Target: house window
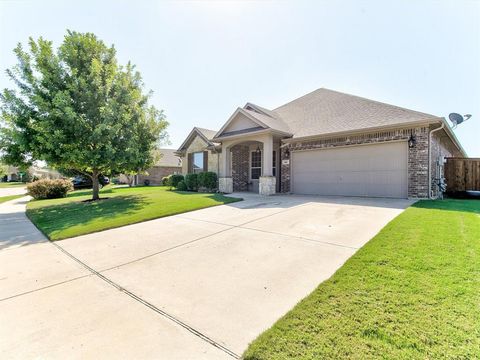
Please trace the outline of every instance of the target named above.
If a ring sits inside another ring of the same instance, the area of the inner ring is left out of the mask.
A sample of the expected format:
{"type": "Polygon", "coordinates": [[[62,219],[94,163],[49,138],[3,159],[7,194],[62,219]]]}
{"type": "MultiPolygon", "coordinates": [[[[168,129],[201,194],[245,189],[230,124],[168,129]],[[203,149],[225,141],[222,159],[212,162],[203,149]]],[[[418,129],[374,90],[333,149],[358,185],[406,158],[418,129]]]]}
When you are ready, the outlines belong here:
{"type": "Polygon", "coordinates": [[[258,180],[261,174],[261,166],[262,152],[260,151],[252,151],[251,154],[251,180],[258,180]]]}
{"type": "Polygon", "coordinates": [[[276,151],[273,151],[272,168],[272,175],[275,176],[276,176],[276,151]]]}
{"type": "Polygon", "coordinates": [[[193,165],[192,170],[193,168],[193,173],[199,173],[204,171],[204,156],[203,152],[195,152],[197,153],[193,153],[193,165]]]}

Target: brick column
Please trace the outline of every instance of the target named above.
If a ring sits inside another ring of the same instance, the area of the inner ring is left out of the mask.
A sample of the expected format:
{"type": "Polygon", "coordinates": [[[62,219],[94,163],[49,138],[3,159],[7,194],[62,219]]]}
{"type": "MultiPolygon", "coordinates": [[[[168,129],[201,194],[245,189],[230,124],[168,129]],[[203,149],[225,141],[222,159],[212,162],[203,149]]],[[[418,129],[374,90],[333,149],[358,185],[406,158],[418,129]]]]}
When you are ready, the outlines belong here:
{"type": "Polygon", "coordinates": [[[232,159],[232,167],[233,191],[248,191],[249,171],[249,147],[245,145],[236,145],[231,149],[232,159]]]}
{"type": "Polygon", "coordinates": [[[280,149],[280,166],[281,170],[280,177],[280,192],[282,193],[286,193],[290,192],[290,165],[291,161],[290,160],[291,154],[289,154],[289,152],[290,146],[288,145],[280,149]]]}
{"type": "Polygon", "coordinates": [[[424,127],[411,130],[417,139],[414,147],[408,149],[408,197],[419,198],[428,198],[428,169],[429,165],[428,152],[429,141],[428,136],[428,128],[424,127]]]}

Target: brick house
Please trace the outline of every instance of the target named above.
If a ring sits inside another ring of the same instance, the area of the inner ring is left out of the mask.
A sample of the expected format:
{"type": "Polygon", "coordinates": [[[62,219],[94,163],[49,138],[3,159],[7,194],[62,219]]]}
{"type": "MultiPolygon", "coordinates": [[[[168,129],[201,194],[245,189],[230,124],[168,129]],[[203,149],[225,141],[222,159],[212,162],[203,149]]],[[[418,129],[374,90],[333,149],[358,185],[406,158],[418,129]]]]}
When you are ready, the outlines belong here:
{"type": "Polygon", "coordinates": [[[161,185],[163,177],[173,174],[182,173],[182,162],[181,158],[176,155],[174,149],[158,149],[158,153],[156,155],[158,158],[154,166],[148,169],[144,173],[135,175],[134,184],[137,185],[143,185],[147,179],[151,185],[161,185]]]}
{"type": "Polygon", "coordinates": [[[444,157],[467,155],[448,124],[444,118],[322,88],[272,110],[248,102],[243,108],[237,108],[233,114],[218,131],[194,128],[176,153],[183,158],[182,173],[205,171],[215,171],[219,176],[219,187],[221,192],[251,191],[266,195],[278,192],[282,193],[405,198],[426,198],[437,196],[439,179],[443,176],[444,157]]]}

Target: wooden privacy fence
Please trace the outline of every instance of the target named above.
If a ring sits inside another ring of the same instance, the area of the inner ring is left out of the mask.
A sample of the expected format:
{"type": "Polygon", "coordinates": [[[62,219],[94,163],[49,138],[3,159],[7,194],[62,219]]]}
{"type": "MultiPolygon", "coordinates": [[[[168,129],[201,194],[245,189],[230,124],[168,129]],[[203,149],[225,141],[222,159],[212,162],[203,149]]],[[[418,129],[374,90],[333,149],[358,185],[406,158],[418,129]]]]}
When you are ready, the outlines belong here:
{"type": "Polygon", "coordinates": [[[480,191],[480,158],[447,158],[445,166],[445,175],[447,186],[446,192],[480,191]]]}

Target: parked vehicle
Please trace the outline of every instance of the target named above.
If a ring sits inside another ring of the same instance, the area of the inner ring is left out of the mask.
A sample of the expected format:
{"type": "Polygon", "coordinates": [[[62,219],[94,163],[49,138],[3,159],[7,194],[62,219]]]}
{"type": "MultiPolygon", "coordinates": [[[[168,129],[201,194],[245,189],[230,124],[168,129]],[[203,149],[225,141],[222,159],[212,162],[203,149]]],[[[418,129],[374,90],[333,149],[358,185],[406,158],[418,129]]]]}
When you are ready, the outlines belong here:
{"type": "MultiPolygon", "coordinates": [[[[93,184],[91,178],[87,176],[81,175],[77,175],[72,179],[72,183],[75,189],[93,188],[93,184]]],[[[111,180],[107,177],[102,175],[99,175],[99,182],[101,187],[102,187],[109,184],[111,180]]]]}

